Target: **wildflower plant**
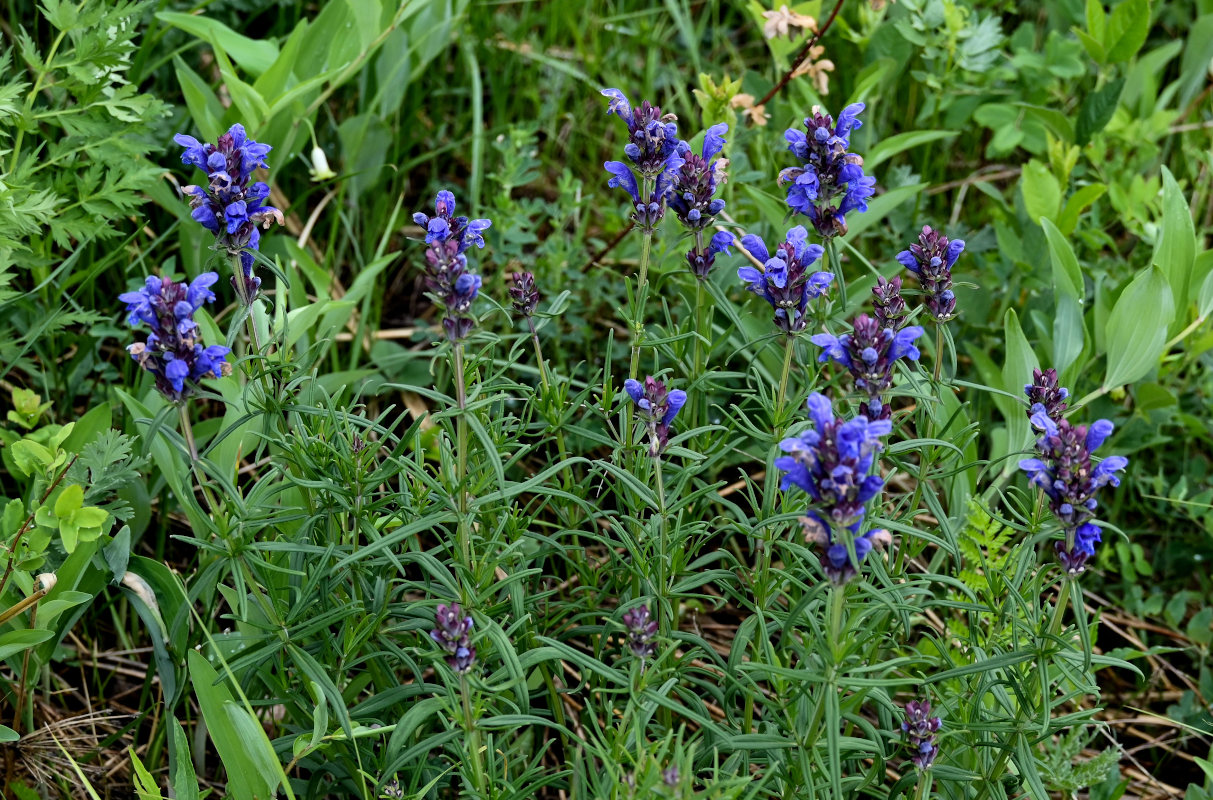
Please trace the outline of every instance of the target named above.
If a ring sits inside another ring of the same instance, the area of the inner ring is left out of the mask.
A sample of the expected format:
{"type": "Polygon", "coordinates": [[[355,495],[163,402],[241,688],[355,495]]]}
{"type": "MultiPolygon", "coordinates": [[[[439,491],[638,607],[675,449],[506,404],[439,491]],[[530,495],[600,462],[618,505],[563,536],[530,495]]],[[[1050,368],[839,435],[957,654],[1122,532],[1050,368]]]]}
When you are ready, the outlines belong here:
{"type": "Polygon", "coordinates": [[[817,232],[827,240],[847,233],[846,215],[867,210],[867,201],[874,193],[875,179],[864,174],[862,157],[849,151],[851,134],[864,124],[857,118],[865,107],[862,102],[845,106],[836,119],[815,108],[811,116],[804,118],[805,132],[791,127],[785,133],[788,149],[799,162],[799,166],[786,168],[779,174],[778,185],[787,185],[786,199],[789,210],[808,217],[817,232]]]}
{"type": "Polygon", "coordinates": [[[795,226],[788,231],[784,240],[771,253],[761,238],[750,233],[740,240],[741,247],[760,264],[761,268],[748,265],[739,268],[737,274],[748,290],[765,300],[774,310],[774,325],[786,334],[801,333],[808,325],[807,309],[810,300],[824,296],[835,278],[831,272],[810,270],[824,252],[822,245],[808,244],[808,231],[802,226],[795,226]]]}

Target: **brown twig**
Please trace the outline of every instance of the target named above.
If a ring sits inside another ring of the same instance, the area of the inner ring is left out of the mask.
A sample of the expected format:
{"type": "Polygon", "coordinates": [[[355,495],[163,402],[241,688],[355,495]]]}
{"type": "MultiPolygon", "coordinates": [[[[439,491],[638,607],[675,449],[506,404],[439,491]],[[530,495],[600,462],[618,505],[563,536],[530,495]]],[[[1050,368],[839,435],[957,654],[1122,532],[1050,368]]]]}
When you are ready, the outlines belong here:
{"type": "MultiPolygon", "coordinates": [[[[33,523],[35,515],[37,508],[31,511],[14,539],[10,549],[10,553],[3,577],[0,577],[0,594],[1,596],[13,569],[15,558],[16,550],[24,536],[33,523]]],[[[77,456],[73,456],[61,472],[46,490],[39,501],[38,506],[42,505],[59,484],[76,461],[77,456]]]]}
{"type": "Polygon", "coordinates": [[[634,227],[634,222],[630,222],[627,226],[617,234],[614,238],[587,261],[580,271],[584,273],[606,256],[613,249],[620,244],[624,238],[634,227]]]}
{"type": "Polygon", "coordinates": [[[826,21],[810,38],[791,64],[788,70],[779,81],[762,99],[755,103],[756,107],[763,106],[768,102],[789,83],[794,74],[801,64],[809,57],[810,51],[822,37],[831,25],[838,14],[845,0],[838,0],[826,21]]]}

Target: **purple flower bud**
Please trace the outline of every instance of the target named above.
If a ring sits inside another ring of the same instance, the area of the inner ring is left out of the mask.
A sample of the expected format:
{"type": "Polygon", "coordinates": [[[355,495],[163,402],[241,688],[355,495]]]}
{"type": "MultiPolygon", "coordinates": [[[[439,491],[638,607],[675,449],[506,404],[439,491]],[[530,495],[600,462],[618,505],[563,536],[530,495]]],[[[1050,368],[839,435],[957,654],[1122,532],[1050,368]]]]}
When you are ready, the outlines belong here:
{"type": "Polygon", "coordinates": [[[470,641],[470,634],[474,626],[474,622],[471,616],[465,616],[459,604],[448,605],[438,604],[435,615],[436,627],[430,633],[431,639],[448,653],[447,663],[454,671],[461,674],[467,672],[475,663],[476,652],[470,641]]]}
{"type": "Polygon", "coordinates": [[[903,325],[906,314],[906,304],[901,294],[902,282],[900,276],[896,276],[887,281],[883,276],[877,276],[877,285],[872,288],[873,297],[874,315],[880,328],[890,328],[896,331],[903,325]]]}
{"type": "Polygon", "coordinates": [[[935,737],[942,724],[941,718],[930,716],[931,707],[930,701],[923,701],[911,701],[905,705],[906,720],[902,722],[901,728],[906,737],[908,748],[914,753],[910,760],[920,769],[925,770],[930,768],[938,753],[938,748],[935,743],[935,737]]]}
{"type": "Polygon", "coordinates": [[[1033,369],[1033,383],[1025,385],[1024,389],[1030,407],[1029,418],[1037,405],[1042,406],[1046,415],[1054,420],[1060,419],[1067,407],[1065,401],[1068,397],[1069,393],[1067,389],[1058,386],[1058,377],[1055,369],[1049,369],[1045,370],[1033,369]]]}
{"type": "Polygon", "coordinates": [[[622,619],[628,633],[628,644],[633,655],[642,660],[653,656],[656,651],[656,644],[654,640],[659,628],[658,622],[652,618],[647,604],[643,604],[625,613],[622,619]]]}
{"type": "Polygon", "coordinates": [[[532,316],[540,298],[539,294],[535,287],[533,274],[528,271],[512,273],[510,286],[508,292],[515,310],[524,317],[532,316]]]}
{"type": "Polygon", "coordinates": [[[663,452],[669,440],[670,426],[680,409],[685,405],[687,398],[685,391],[679,390],[668,390],[663,382],[650,376],[642,383],[631,378],[625,381],[624,388],[638,410],[638,416],[645,422],[649,432],[650,444],[650,456],[656,458],[663,452]]]}
{"type": "Polygon", "coordinates": [[[925,306],[937,323],[942,323],[954,318],[956,302],[954,294],[951,290],[952,283],[951,270],[965,245],[961,240],[948,241],[947,237],[925,225],[917,243],[898,254],[897,260],[914,273],[920,282],[927,297],[925,306]]]}

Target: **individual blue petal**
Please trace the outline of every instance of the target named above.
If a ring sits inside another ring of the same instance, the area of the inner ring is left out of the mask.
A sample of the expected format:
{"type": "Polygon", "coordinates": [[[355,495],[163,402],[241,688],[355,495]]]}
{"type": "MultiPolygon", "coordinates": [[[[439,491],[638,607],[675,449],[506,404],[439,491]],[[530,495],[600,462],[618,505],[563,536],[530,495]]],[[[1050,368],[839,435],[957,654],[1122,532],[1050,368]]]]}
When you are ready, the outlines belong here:
{"type": "Polygon", "coordinates": [[[616,114],[626,121],[631,122],[633,116],[629,101],[623,93],[617,89],[610,88],[601,90],[601,94],[609,99],[607,114],[616,114]]]}
{"type": "Polygon", "coordinates": [[[768,250],[765,244],[761,238],[753,234],[748,234],[741,239],[740,244],[752,257],[761,263],[767,262],[770,258],[768,250]]]}
{"type": "Polygon", "coordinates": [[[1089,428],[1086,436],[1085,445],[1088,452],[1095,452],[1113,432],[1114,428],[1113,423],[1105,419],[1101,419],[1094,422],[1089,428]]]}
{"type": "Polygon", "coordinates": [[[429,220],[427,229],[426,242],[427,244],[439,241],[444,241],[449,237],[450,231],[449,224],[446,219],[439,217],[434,217],[429,220]]]}
{"type": "Polygon", "coordinates": [[[678,412],[685,404],[687,400],[687,395],[685,391],[681,390],[671,390],[667,396],[667,411],[660,422],[665,425],[669,425],[676,416],[678,412]]]}
{"type": "Polygon", "coordinates": [[[965,244],[964,240],[954,239],[949,242],[946,253],[946,264],[949,269],[954,265],[958,258],[965,248],[965,244]]]}
{"type": "Polygon", "coordinates": [[[213,233],[218,233],[219,229],[219,221],[211,207],[208,205],[203,205],[196,208],[191,211],[191,217],[200,223],[205,228],[213,233]]]}
{"type": "Polygon", "coordinates": [[[448,217],[454,214],[456,206],[456,201],[452,192],[444,189],[439,191],[436,196],[435,203],[435,210],[438,215],[448,217]]]}
{"type": "Polygon", "coordinates": [[[865,104],[861,102],[857,102],[846,106],[839,114],[835,126],[835,135],[841,137],[849,144],[849,137],[851,132],[861,127],[863,123],[858,119],[858,115],[863,112],[865,108],[865,104]]]}
{"type": "Polygon", "coordinates": [[[905,267],[915,274],[919,273],[920,267],[917,258],[908,250],[898,252],[896,259],[905,267]]]}
{"type": "Polygon", "coordinates": [[[1106,458],[1094,467],[1092,474],[1094,483],[1098,487],[1109,483],[1113,486],[1119,486],[1121,480],[1115,473],[1127,467],[1128,461],[1127,457],[1117,455],[1106,458]]]}
{"type": "Polygon", "coordinates": [[[921,354],[918,348],[914,345],[914,341],[924,333],[924,329],[919,326],[908,326],[898,331],[894,336],[893,342],[889,350],[888,356],[890,360],[896,360],[905,357],[911,360],[918,360],[921,354]]]}
{"type": "Polygon", "coordinates": [[[729,249],[734,245],[735,237],[731,232],[725,231],[719,231],[713,235],[708,249],[710,254],[724,253],[730,254],[729,249]]]}
{"type": "Polygon", "coordinates": [[[487,219],[474,219],[469,221],[463,235],[463,246],[465,249],[470,246],[474,245],[479,248],[483,248],[486,244],[482,234],[486,230],[492,226],[491,220],[487,219]]]}
{"type": "Polygon", "coordinates": [[[633,379],[627,379],[624,384],[624,389],[634,402],[638,403],[644,398],[644,389],[643,385],[640,381],[633,379]]]}
{"type": "Polygon", "coordinates": [[[755,293],[762,295],[766,289],[765,276],[763,272],[751,266],[742,266],[737,271],[738,277],[747,284],[747,289],[755,293]]]}
{"type": "Polygon", "coordinates": [[[634,203],[640,203],[639,190],[635,176],[627,165],[619,161],[609,161],[604,163],[604,169],[613,176],[608,181],[608,188],[623,187],[632,198],[634,203]]]}
{"type": "Polygon", "coordinates": [[[811,336],[811,342],[823,349],[818,361],[826,361],[832,359],[848,368],[852,365],[850,355],[840,338],[827,333],[821,333],[811,336]]]}
{"type": "Polygon", "coordinates": [[[833,273],[821,271],[814,273],[810,276],[806,285],[806,297],[811,298],[816,298],[825,294],[828,290],[834,278],[833,273]]]}
{"type": "Polygon", "coordinates": [[[182,392],[184,388],[184,379],[189,376],[190,370],[186,361],[181,359],[174,359],[171,353],[165,355],[167,362],[165,366],[164,373],[169,380],[173,388],[177,392],[182,392]]]}
{"type": "Polygon", "coordinates": [[[819,431],[827,428],[833,419],[833,414],[832,407],[829,400],[824,394],[814,392],[807,399],[807,405],[810,416],[819,431]]]}
{"type": "Polygon", "coordinates": [[[727,141],[722,137],[728,130],[728,125],[724,123],[719,123],[708,128],[704,137],[702,157],[706,160],[710,160],[715,156],[722,151],[727,141]]]}
{"type": "Polygon", "coordinates": [[[1098,525],[1088,522],[1078,527],[1075,532],[1075,549],[1090,556],[1095,555],[1095,544],[1101,541],[1101,530],[1098,525]]]}

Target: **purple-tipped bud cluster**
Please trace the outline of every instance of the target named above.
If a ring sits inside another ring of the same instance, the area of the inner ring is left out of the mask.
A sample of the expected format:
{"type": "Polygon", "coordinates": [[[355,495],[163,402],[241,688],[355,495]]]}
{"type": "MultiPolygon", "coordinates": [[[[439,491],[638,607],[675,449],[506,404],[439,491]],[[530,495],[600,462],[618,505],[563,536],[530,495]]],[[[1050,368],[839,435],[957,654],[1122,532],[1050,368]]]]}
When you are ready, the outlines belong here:
{"type": "Polygon", "coordinates": [[[807,215],[820,235],[827,238],[845,234],[847,230],[846,215],[853,211],[863,212],[867,210],[867,200],[874,195],[875,179],[864,174],[862,157],[849,152],[851,132],[861,126],[858,116],[865,108],[864,103],[855,103],[845,107],[836,120],[814,108],[814,114],[804,120],[805,132],[789,128],[785,133],[788,148],[802,165],[783,170],[778,177],[779,185],[787,184],[787,204],[793,211],[807,215]]]}
{"type": "Polygon", "coordinates": [[[644,604],[624,613],[622,620],[628,632],[628,645],[633,655],[640,659],[651,657],[656,653],[656,644],[655,639],[659,626],[657,620],[652,617],[648,605],[644,604]]]}
{"type": "Polygon", "coordinates": [[[902,284],[900,276],[896,276],[891,279],[886,279],[882,276],[877,276],[877,285],[872,288],[874,315],[880,328],[890,328],[897,332],[904,324],[907,310],[905,301],[901,294],[902,284]]]}
{"type": "Polygon", "coordinates": [[[482,277],[470,271],[466,252],[472,245],[482,249],[485,244],[483,233],[493,224],[487,219],[469,219],[463,216],[453,216],[456,205],[454,196],[449,190],[438,191],[435,203],[435,215],[431,217],[419,212],[413,215],[414,222],[426,230],[426,287],[446,309],[443,325],[448,340],[455,343],[466,337],[475,321],[468,315],[482,285],[482,277]]]}
{"type": "Polygon", "coordinates": [[[1051,368],[1043,371],[1037,368],[1033,370],[1033,382],[1024,386],[1029,406],[1028,415],[1030,419],[1035,412],[1035,406],[1041,405],[1049,417],[1055,421],[1060,421],[1067,407],[1065,400],[1069,397],[1068,389],[1059,386],[1056,370],[1051,368]]]}
{"type": "Polygon", "coordinates": [[[882,401],[893,382],[894,365],[899,359],[918,360],[920,352],[913,342],[924,333],[922,327],[912,326],[898,330],[888,327],[881,327],[877,320],[862,313],[852,322],[853,332],[836,337],[826,332],[812,336],[810,341],[824,349],[818,361],[832,359],[849,370],[857,389],[868,394],[866,417],[870,420],[888,420],[891,414],[891,407],[882,401]]]}
{"type": "Polygon", "coordinates": [[[1066,536],[1065,541],[1056,543],[1056,550],[1064,569],[1071,575],[1084,572],[1086,561],[1095,554],[1095,544],[1101,541],[1101,529],[1094,521],[1098,492],[1105,485],[1119,486],[1120,480],[1116,473],[1127,467],[1128,459],[1120,455],[1109,456],[1097,464],[1093,463],[1091,456],[1113,432],[1114,426],[1109,420],[1098,420],[1090,426],[1074,425],[1064,418],[1053,419],[1045,405],[1038,403],[1032,407],[1031,422],[1041,434],[1036,446],[1040,458],[1022,459],[1019,468],[1028,474],[1032,485],[1040,487],[1049,499],[1049,506],[1061,524],[1066,536]]]}
{"type": "Polygon", "coordinates": [[[676,766],[670,766],[662,772],[663,781],[667,787],[673,788],[677,787],[680,782],[681,776],[680,769],[676,766]]]}
{"type": "Polygon", "coordinates": [[[938,716],[932,717],[930,701],[911,701],[905,706],[906,720],[901,723],[901,728],[906,737],[908,747],[914,754],[910,760],[920,769],[925,770],[931,767],[938,753],[938,748],[935,742],[936,733],[940,730],[942,722],[938,716]]]}
{"type": "Polygon", "coordinates": [[[683,164],[674,114],[662,114],[662,110],[645,101],[633,108],[623,93],[616,89],[605,89],[600,93],[609,99],[607,113],[619,116],[627,125],[629,140],[623,151],[631,165],[621,161],[607,161],[603,166],[612,176],[608,181],[608,187],[621,187],[630,195],[634,209],[632,219],[638,228],[646,232],[654,231],[664,216],[667,201],[673,189],[674,174],[683,164]]]}
{"type": "Polygon", "coordinates": [[[703,232],[715,223],[715,216],[723,210],[726,201],[715,197],[717,187],[725,182],[726,159],[715,159],[725,144],[723,136],[729,127],[722,123],[709,128],[705,133],[701,153],[695,153],[686,142],[679,142],[679,153],[683,161],[672,173],[672,184],[668,204],[682,224],[695,235],[695,244],[686,256],[693,274],[701,280],[706,279],[714,263],[715,255],[732,244],[733,235],[719,231],[704,247],[703,232]]]}
{"type": "Polygon", "coordinates": [[[138,291],[122,293],[118,299],[127,304],[128,322],[133,328],[145,322],[150,329],[146,342],[137,342],[127,347],[133,359],[154,376],[157,389],[171,402],[181,402],[193,393],[195,384],[203,378],[231,375],[231,367],[226,358],[230,348],[219,345],[204,346],[199,340],[199,330],[193,314],[205,303],[217,299],[211,288],[219,279],[215,272],[200,273],[191,283],[175,282],[168,278],[148,277],[145,286],[138,291]]]}
{"type": "Polygon", "coordinates": [[[917,243],[898,254],[897,260],[917,277],[927,297],[925,307],[938,324],[945,322],[955,317],[956,300],[952,288],[951,270],[965,246],[964,240],[950,240],[929,226],[924,226],[917,243]]]}
{"type": "Polygon", "coordinates": [[[624,388],[635,404],[638,415],[646,424],[649,433],[650,447],[650,455],[655,458],[663,452],[669,441],[670,425],[687,400],[686,392],[682,390],[668,390],[663,381],[648,376],[643,383],[634,379],[625,380],[624,388]]]}
{"type": "Polygon", "coordinates": [[[808,231],[802,226],[796,226],[787,232],[785,241],[780,243],[771,254],[762,239],[752,234],[741,238],[741,246],[752,256],[764,265],[761,270],[749,265],[738,268],[738,277],[746,283],[748,290],[765,299],[775,309],[775,322],[778,328],[789,334],[803,331],[807,324],[806,309],[809,300],[824,295],[831,284],[834,274],[824,271],[810,272],[809,267],[820,258],[824,251],[821,245],[807,245],[808,231]]]}
{"type": "Polygon", "coordinates": [[[775,466],[785,473],[780,488],[786,490],[796,486],[810,495],[814,507],[802,520],[807,537],[823,549],[822,564],[831,580],[841,583],[849,579],[871,549],[888,541],[890,536],[884,531],[869,531],[861,536],[857,534],[862,525],[867,503],[879,494],[884,484],[883,477],[873,473],[876,453],[883,447],[880,437],[890,434],[892,424],[886,420],[871,421],[863,414],[849,421],[834,417],[830,400],[819,392],[808,397],[809,414],[814,426],[797,437],[784,439],[779,446],[789,455],[776,459],[775,466]],[[853,535],[854,561],[850,559],[846,546],[836,534],[844,530],[853,535]]]}
{"type": "Polygon", "coordinates": [[[191,216],[216,236],[216,247],[232,255],[240,254],[242,276],[232,276],[232,285],[245,303],[251,302],[260,288],[260,280],[252,272],[254,257],[250,251],[259,249],[260,226],[268,229],[272,223],[283,224],[283,215],[277,208],[264,204],[270,193],[268,185],[261,181],[250,183],[251,176],[259,168],[269,168],[265,160],[272,147],[249,139],[243,126],[235,124],[213,144],[200,142],[192,136],[181,134],[174,135],[174,141],[185,149],[181,157],[183,164],[196,166],[208,175],[207,187],[189,185],[182,188],[192,209],[191,216]]]}
{"type": "Polygon", "coordinates": [[[474,625],[472,617],[464,615],[459,603],[450,605],[438,604],[435,617],[436,628],[430,632],[431,638],[448,653],[447,664],[457,673],[465,673],[475,664],[476,652],[470,641],[470,633],[474,625]]]}
{"type": "Polygon", "coordinates": [[[508,292],[514,309],[523,317],[532,317],[541,296],[536,288],[533,274],[528,271],[512,273],[510,286],[508,292]]]}

